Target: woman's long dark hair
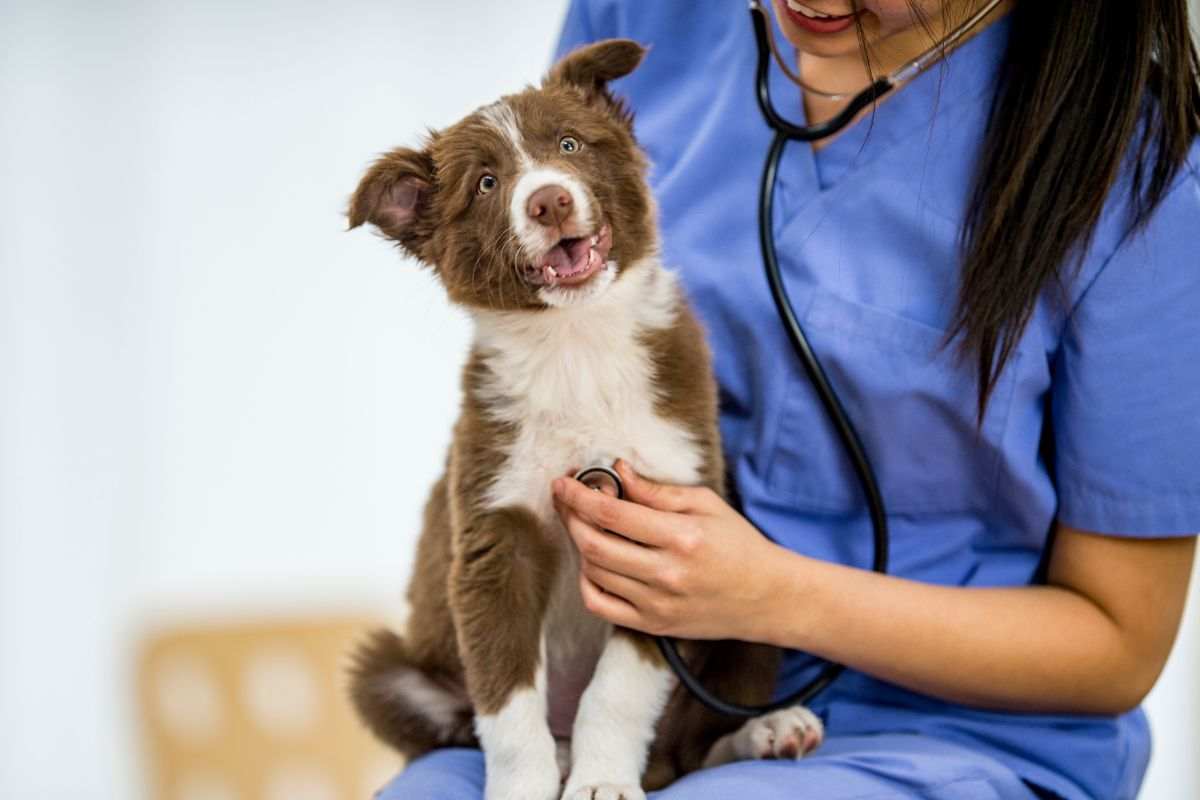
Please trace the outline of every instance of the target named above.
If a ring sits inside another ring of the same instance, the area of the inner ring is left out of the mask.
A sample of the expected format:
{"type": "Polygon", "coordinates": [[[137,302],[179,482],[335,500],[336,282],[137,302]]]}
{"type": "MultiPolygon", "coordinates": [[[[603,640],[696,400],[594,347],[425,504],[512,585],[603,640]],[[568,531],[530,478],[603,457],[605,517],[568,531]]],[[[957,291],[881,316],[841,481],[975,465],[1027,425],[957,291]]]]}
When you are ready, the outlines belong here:
{"type": "MultiPolygon", "coordinates": [[[[1040,295],[1049,288],[1061,292],[1086,250],[1107,197],[1130,153],[1136,154],[1126,236],[1142,227],[1165,195],[1200,130],[1200,64],[1189,33],[1187,0],[1064,0],[1045,2],[1017,0],[1011,13],[1011,32],[962,234],[963,264],[958,305],[949,337],[963,332],[963,353],[976,361],[979,384],[978,412],[981,419],[1002,368],[1011,357],[1040,295]]],[[[1178,264],[1178,269],[1196,269],[1196,264],[1178,264]]]]}
{"type": "MultiPolygon", "coordinates": [[[[959,355],[975,361],[978,379],[978,415],[980,422],[1002,369],[1013,354],[1040,297],[1048,290],[1065,299],[1066,287],[1086,251],[1107,198],[1130,154],[1135,155],[1126,236],[1141,228],[1164,197],[1200,130],[1200,63],[1189,32],[1187,0],[1016,0],[1011,11],[1010,38],[998,80],[961,238],[963,263],[957,307],[945,342],[962,333],[959,355]]],[[[910,1],[917,22],[932,34],[930,20],[910,1]]],[[[957,23],[947,5],[941,22],[948,31],[957,23]]],[[[861,27],[859,33],[869,73],[872,69],[861,27]]]]}

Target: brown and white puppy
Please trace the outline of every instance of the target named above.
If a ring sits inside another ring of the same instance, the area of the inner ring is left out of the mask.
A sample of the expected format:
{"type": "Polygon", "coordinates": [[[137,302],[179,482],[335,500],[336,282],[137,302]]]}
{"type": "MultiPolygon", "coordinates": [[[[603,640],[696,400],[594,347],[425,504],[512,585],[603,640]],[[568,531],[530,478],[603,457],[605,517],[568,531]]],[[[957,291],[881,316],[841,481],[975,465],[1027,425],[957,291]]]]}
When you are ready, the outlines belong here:
{"type": "MultiPolygon", "coordinates": [[[[724,490],[715,387],[703,331],[686,305],[678,280],[660,264],[654,204],[644,179],[647,163],[633,139],[631,116],[606,85],[636,68],[645,51],[633,41],[611,40],[580,49],[556,65],[541,85],[501,99],[428,138],[424,149],[395,149],[371,165],[350,202],[350,227],[369,222],[436,273],[449,295],[474,318],[474,341],[462,378],[463,402],[444,472],[429,496],[409,594],[410,612],[404,636],[379,630],[357,652],[351,691],[360,714],[378,736],[412,758],[438,746],[479,744],[485,752],[488,800],[636,799],[690,770],[740,758],[801,755],[820,736],[820,723],[804,709],[790,709],[746,724],[708,712],[680,687],[649,636],[613,626],[585,611],[578,590],[578,556],[553,508],[549,483],[570,469],[624,458],[650,479],[724,490]]],[[[772,648],[733,642],[688,643],[683,652],[704,683],[726,699],[762,704],[772,688],[778,656],[772,648]]]]}

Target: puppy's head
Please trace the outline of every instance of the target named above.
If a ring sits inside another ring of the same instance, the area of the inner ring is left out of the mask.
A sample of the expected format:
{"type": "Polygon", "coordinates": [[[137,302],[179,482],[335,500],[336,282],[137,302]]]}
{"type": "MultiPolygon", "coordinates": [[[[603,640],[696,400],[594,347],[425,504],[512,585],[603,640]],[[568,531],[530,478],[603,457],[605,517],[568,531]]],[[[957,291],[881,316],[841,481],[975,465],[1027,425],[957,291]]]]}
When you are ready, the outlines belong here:
{"type": "Polygon", "coordinates": [[[423,149],[398,148],[382,156],[368,169],[352,198],[348,215],[351,229],[369,221],[407,252],[434,269],[453,301],[470,306],[502,310],[530,309],[577,304],[597,296],[657,246],[652,202],[644,178],[646,163],[632,136],[632,117],[606,84],[633,71],[646,51],[631,40],[608,40],[581,48],[559,61],[541,84],[482,108],[446,129],[431,133],[423,149]]]}

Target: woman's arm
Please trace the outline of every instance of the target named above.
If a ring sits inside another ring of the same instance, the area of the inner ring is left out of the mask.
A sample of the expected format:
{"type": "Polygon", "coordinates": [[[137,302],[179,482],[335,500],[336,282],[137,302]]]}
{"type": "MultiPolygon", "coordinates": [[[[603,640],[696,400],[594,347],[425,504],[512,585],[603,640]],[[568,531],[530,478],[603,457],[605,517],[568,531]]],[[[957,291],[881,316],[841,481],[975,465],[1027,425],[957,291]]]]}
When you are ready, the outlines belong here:
{"type": "Polygon", "coordinates": [[[768,640],[777,645],[804,649],[913,690],[963,704],[1026,711],[1119,713],[1137,706],[1157,680],[1175,638],[1186,597],[1196,538],[1130,539],[1092,534],[1059,526],[1046,585],[1011,588],[966,588],[929,585],[827,563],[814,563],[787,550],[778,554],[778,567],[772,571],[778,600],[769,604],[765,629],[778,632],[768,640]]]}
{"type": "Polygon", "coordinates": [[[689,638],[737,638],[804,650],[916,691],[963,704],[1021,711],[1119,713],[1137,705],[1157,680],[1178,629],[1194,554],[1195,538],[1137,539],[1097,535],[1060,526],[1049,566],[1048,585],[1011,588],[966,588],[931,585],[807,558],[772,543],[709,489],[653,484],[618,462],[630,502],[605,496],[567,478],[553,485],[561,514],[583,558],[580,587],[587,609],[615,623],[654,633],[689,638]]]}

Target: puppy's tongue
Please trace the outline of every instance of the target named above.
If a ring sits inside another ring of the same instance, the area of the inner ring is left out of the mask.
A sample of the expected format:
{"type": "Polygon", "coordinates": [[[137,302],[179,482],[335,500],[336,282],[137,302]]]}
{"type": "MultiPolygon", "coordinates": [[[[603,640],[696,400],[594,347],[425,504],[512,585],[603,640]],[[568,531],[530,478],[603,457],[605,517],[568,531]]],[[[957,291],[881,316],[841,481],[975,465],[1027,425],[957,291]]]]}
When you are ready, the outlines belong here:
{"type": "Polygon", "coordinates": [[[590,241],[585,238],[576,238],[563,240],[548,252],[542,261],[543,270],[548,267],[553,269],[556,275],[560,278],[569,277],[585,270],[588,266],[588,256],[590,248],[590,241]]]}
{"type": "Polygon", "coordinates": [[[542,282],[549,284],[572,283],[572,278],[587,279],[589,271],[600,264],[600,256],[592,247],[592,239],[565,239],[553,246],[541,261],[542,282]]]}
{"type": "Polygon", "coordinates": [[[524,267],[524,274],[527,280],[538,286],[578,285],[588,281],[594,273],[602,269],[612,246],[612,229],[605,223],[598,232],[586,237],[563,238],[537,261],[524,267]]]}

